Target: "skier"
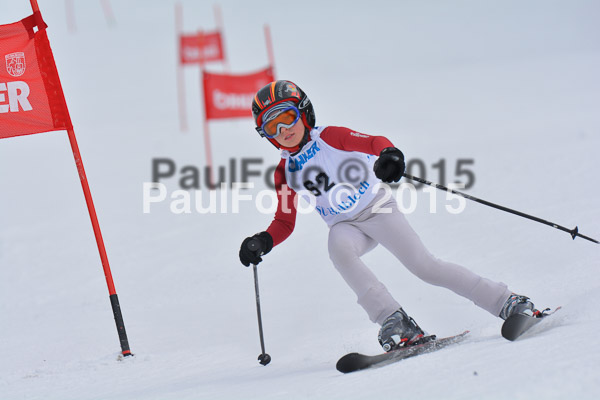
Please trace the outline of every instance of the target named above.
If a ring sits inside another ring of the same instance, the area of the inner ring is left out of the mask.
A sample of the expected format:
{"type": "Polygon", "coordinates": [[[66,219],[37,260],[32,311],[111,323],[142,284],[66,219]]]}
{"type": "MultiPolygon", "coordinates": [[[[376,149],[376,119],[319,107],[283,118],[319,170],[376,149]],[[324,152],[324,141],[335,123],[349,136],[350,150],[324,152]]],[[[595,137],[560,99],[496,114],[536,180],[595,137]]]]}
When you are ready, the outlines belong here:
{"type": "Polygon", "coordinates": [[[431,339],[403,309],[360,258],[379,244],[383,245],[411,272],[427,283],[447,288],[472,301],[478,306],[503,319],[515,313],[539,314],[528,297],[512,293],[506,285],[481,277],[461,266],[435,258],[426,248],[398,208],[395,199],[386,200],[385,190],[378,190],[381,181],[388,183],[399,181],[405,170],[404,154],[385,137],[365,135],[343,127],[316,127],[313,106],[307,95],[293,82],[278,79],[257,91],[252,103],[252,111],[258,133],[281,151],[281,160],[275,171],[274,179],[278,200],[278,207],[273,221],[267,229],[243,240],[239,254],[240,260],[244,266],[261,263],[263,255],[285,240],[293,232],[296,216],[296,193],[306,197],[330,228],[328,240],[329,256],[335,267],[356,295],[359,303],[372,321],[382,326],[377,338],[385,351],[422,343],[431,339]],[[250,240],[257,247],[249,248],[250,240]]]}

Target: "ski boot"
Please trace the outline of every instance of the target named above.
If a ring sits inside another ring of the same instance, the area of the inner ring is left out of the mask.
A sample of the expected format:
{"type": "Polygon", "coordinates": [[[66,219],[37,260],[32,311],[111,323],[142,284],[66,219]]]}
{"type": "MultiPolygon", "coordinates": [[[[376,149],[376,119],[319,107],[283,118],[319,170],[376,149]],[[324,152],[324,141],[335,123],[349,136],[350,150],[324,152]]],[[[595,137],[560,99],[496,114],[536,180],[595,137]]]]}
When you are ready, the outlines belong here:
{"type": "Polygon", "coordinates": [[[419,344],[435,339],[435,335],[429,336],[420,328],[413,318],[409,317],[404,310],[401,308],[385,319],[379,332],[378,339],[381,346],[387,352],[403,347],[419,344]]]}
{"type": "Polygon", "coordinates": [[[531,316],[537,316],[542,313],[535,308],[533,304],[527,296],[520,295],[513,293],[508,299],[505,303],[499,315],[499,317],[505,320],[509,317],[514,314],[525,314],[531,316]]]}

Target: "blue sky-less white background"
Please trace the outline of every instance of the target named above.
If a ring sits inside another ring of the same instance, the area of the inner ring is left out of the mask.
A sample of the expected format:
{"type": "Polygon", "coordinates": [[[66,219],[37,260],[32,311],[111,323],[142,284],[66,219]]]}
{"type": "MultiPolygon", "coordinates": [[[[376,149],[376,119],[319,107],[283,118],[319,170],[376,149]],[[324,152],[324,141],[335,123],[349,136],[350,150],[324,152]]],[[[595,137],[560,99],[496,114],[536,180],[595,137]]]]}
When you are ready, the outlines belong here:
{"type": "MultiPolygon", "coordinates": [[[[317,215],[302,215],[291,238],[268,254],[259,269],[266,346],[274,361],[267,367],[260,366],[252,273],[238,263],[237,252],[243,238],[266,228],[271,219],[246,202],[238,214],[172,214],[169,202],[153,205],[151,214],[142,213],[142,183],[150,180],[152,158],[167,157],[184,166],[204,167],[204,146],[198,68],[185,69],[189,132],[180,133],[177,116],[175,15],[173,1],[111,1],[116,23],[107,23],[99,1],[75,1],[76,30],[68,30],[64,1],[39,0],[92,190],[135,359],[116,362],[119,346],[97,251],[66,134],[61,132],[0,140],[0,399],[107,399],[474,398],[597,398],[599,350],[576,338],[598,330],[600,247],[545,226],[472,203],[459,215],[446,214],[444,193],[437,192],[437,214],[429,213],[429,193],[419,193],[417,210],[407,217],[433,253],[530,296],[539,307],[562,305],[564,309],[535,334],[510,344],[499,336],[500,321],[447,290],[429,286],[411,275],[385,249],[377,248],[364,259],[421,327],[444,337],[469,328],[471,338],[460,346],[381,369],[342,377],[333,367],[339,357],[349,351],[378,353],[377,332],[329,261],[326,248],[327,228],[317,215]]],[[[545,218],[598,238],[600,221],[597,150],[600,146],[600,51],[597,1],[491,1],[305,2],[290,5],[268,1],[221,1],[230,70],[241,73],[265,67],[267,58],[262,25],[269,24],[273,39],[277,78],[293,80],[308,93],[315,107],[318,124],[346,126],[364,133],[386,136],[410,158],[425,161],[427,179],[439,180],[433,164],[446,159],[446,181],[453,181],[457,159],[474,159],[475,182],[471,194],[545,218]]],[[[231,158],[264,158],[263,168],[278,162],[278,152],[254,133],[251,118],[210,123],[214,163],[226,166],[231,158]]],[[[213,3],[184,1],[184,30],[215,29],[213,3]]],[[[0,4],[0,24],[14,22],[30,14],[29,2],[20,0],[0,4]]],[[[179,175],[165,182],[170,193],[178,188],[179,175]]],[[[261,176],[254,192],[264,189],[261,176]]],[[[216,63],[209,70],[223,71],[216,63]]]]}

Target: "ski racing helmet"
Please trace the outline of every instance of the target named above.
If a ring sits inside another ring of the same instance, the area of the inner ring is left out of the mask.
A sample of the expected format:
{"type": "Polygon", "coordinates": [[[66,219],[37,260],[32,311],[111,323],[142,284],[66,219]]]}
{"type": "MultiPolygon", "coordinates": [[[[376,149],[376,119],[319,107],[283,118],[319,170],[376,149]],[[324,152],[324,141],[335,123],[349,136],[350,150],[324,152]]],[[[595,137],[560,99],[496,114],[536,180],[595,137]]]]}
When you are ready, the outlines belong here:
{"type": "Polygon", "coordinates": [[[260,136],[268,139],[276,148],[287,150],[293,153],[299,150],[308,142],[310,130],[315,127],[315,115],[313,106],[310,100],[300,87],[288,80],[277,80],[266,85],[258,91],[254,97],[252,104],[252,112],[256,125],[256,129],[260,136]],[[268,137],[262,129],[263,117],[268,112],[277,105],[288,104],[292,104],[298,109],[305,128],[304,136],[300,144],[292,148],[288,148],[279,144],[274,138],[268,137]]]}

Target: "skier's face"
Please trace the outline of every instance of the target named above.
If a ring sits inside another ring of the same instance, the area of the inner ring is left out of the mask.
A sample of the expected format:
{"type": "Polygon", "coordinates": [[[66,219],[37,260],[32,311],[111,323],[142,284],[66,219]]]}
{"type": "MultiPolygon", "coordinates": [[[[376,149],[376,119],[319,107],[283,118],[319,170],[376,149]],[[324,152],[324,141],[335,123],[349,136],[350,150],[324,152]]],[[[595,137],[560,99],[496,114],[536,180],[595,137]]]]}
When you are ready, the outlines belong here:
{"type": "Polygon", "coordinates": [[[281,127],[281,134],[274,138],[281,146],[292,148],[298,145],[302,141],[304,134],[305,128],[301,118],[299,118],[297,122],[290,128],[281,127]]]}

